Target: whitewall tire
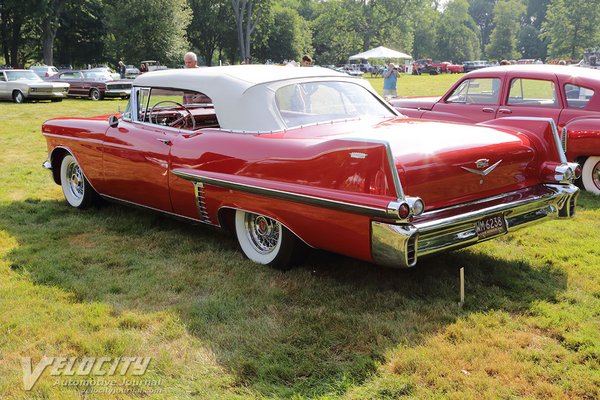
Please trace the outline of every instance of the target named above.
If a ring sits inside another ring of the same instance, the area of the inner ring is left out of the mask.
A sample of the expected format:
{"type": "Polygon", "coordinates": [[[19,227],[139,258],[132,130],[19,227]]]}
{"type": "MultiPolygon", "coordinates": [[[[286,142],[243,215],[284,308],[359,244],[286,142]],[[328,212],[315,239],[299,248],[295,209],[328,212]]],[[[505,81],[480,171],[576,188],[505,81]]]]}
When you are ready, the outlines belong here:
{"type": "Polygon", "coordinates": [[[298,246],[298,239],[290,231],[277,221],[262,215],[252,213],[240,210],[236,210],[235,221],[235,230],[238,242],[245,256],[256,263],[270,266],[282,270],[289,269],[293,260],[293,256],[298,246]]]}
{"type": "Polygon", "coordinates": [[[585,190],[600,196],[600,156],[589,156],[586,160],[583,166],[581,179],[585,190]]]}
{"type": "Polygon", "coordinates": [[[79,165],[73,156],[68,154],[61,160],[60,171],[60,177],[61,185],[65,199],[73,207],[83,209],[88,207],[92,204],[96,194],[94,190],[85,177],[79,165]]]}

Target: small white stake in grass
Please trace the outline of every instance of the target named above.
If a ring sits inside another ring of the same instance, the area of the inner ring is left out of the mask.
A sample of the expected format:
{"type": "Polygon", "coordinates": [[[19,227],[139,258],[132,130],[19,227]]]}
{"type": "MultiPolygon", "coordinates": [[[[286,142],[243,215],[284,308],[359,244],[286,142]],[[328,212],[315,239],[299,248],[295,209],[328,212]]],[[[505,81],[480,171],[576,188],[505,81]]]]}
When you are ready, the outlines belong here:
{"type": "Polygon", "coordinates": [[[460,299],[459,306],[462,308],[464,304],[464,298],[465,294],[464,289],[464,267],[461,267],[460,270],[460,299]]]}

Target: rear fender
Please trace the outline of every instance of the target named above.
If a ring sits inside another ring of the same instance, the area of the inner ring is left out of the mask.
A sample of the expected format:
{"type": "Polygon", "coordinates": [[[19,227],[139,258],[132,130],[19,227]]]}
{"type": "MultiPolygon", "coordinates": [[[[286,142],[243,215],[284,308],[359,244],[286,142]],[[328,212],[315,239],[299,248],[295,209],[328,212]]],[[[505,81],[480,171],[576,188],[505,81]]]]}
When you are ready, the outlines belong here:
{"type": "Polygon", "coordinates": [[[563,133],[566,133],[566,141],[565,141],[567,157],[570,160],[577,160],[583,157],[600,155],[600,118],[578,118],[567,123],[563,129],[563,133]]]}
{"type": "Polygon", "coordinates": [[[549,118],[527,117],[506,117],[478,123],[477,125],[515,130],[531,139],[539,153],[540,160],[553,161],[563,164],[567,164],[567,160],[561,144],[558,129],[553,119],[549,118]]]}

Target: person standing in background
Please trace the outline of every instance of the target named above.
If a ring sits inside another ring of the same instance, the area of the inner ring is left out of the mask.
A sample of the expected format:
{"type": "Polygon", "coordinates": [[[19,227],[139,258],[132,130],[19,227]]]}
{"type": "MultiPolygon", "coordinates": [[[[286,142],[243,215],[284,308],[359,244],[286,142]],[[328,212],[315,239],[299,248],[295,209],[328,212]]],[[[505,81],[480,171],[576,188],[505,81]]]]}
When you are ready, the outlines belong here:
{"type": "Polygon", "coordinates": [[[122,60],[118,62],[117,72],[119,73],[121,79],[125,79],[126,75],[126,66],[125,66],[123,61],[122,60]]]}
{"type": "Polygon", "coordinates": [[[302,57],[302,61],[301,66],[304,67],[311,67],[312,65],[312,59],[309,55],[305,55],[302,57]]]}
{"type": "Polygon", "coordinates": [[[383,93],[385,100],[393,97],[397,97],[397,79],[399,75],[398,71],[394,64],[390,62],[385,70],[384,70],[382,75],[384,79],[383,93]]]}
{"type": "Polygon", "coordinates": [[[185,68],[198,68],[197,61],[197,57],[195,53],[191,52],[187,52],[184,56],[184,64],[185,68]]]}

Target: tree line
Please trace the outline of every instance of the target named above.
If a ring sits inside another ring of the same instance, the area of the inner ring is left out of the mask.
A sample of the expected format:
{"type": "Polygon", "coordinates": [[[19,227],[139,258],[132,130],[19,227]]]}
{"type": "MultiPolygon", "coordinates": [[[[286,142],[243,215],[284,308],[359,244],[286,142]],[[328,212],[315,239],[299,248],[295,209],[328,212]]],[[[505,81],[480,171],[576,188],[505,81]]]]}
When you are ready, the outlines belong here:
{"type": "Polygon", "coordinates": [[[195,51],[203,64],[299,60],[303,54],[311,54],[318,64],[337,64],[345,62],[350,55],[382,45],[411,54],[415,58],[429,58],[459,62],[476,59],[580,59],[585,48],[600,46],[600,0],[269,0],[0,0],[0,64],[22,67],[37,63],[56,65],[116,64],[119,59],[131,65],[146,59],[154,59],[173,67],[182,64],[182,55],[189,50],[195,51]]]}

